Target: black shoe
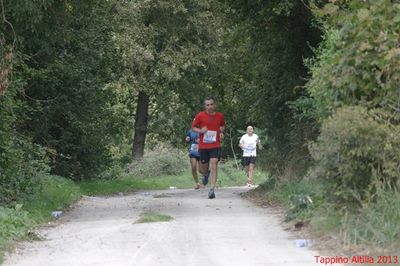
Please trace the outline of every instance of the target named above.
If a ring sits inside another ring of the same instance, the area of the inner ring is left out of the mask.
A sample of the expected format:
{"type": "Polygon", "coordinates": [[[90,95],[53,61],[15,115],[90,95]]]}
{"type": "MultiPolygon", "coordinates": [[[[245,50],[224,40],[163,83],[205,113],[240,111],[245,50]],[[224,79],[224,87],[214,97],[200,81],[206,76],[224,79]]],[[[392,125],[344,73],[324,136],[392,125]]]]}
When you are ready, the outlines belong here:
{"type": "Polygon", "coordinates": [[[208,183],[210,173],[210,171],[206,171],[208,172],[202,177],[202,183],[205,187],[208,183]]]}
{"type": "Polygon", "coordinates": [[[208,194],[208,198],[211,199],[215,198],[215,193],[213,188],[211,189],[210,190],[208,194]]]}

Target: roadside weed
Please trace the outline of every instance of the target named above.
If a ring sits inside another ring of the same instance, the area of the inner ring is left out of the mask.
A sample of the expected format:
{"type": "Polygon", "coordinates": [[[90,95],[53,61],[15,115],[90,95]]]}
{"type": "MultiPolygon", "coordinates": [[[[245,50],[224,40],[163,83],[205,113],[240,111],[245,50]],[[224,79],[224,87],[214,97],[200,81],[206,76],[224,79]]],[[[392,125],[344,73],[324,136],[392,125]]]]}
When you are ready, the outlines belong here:
{"type": "Polygon", "coordinates": [[[168,215],[152,212],[145,212],[147,213],[143,213],[141,216],[135,223],[147,223],[160,222],[164,222],[169,221],[174,219],[174,218],[168,215]]]}

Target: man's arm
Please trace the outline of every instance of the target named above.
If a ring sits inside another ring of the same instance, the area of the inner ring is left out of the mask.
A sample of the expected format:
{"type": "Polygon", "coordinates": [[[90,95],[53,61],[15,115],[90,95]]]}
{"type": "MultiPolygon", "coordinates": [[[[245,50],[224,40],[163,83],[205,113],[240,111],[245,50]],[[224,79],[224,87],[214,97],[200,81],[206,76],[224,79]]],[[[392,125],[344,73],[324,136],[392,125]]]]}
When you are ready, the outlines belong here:
{"type": "Polygon", "coordinates": [[[192,127],[192,129],[194,132],[201,133],[201,129],[197,127],[192,127]]]}
{"type": "Polygon", "coordinates": [[[242,136],[239,142],[239,147],[243,149],[244,149],[244,141],[243,136],[242,136]]]}
{"type": "Polygon", "coordinates": [[[224,131],[225,129],[225,127],[223,126],[221,127],[220,128],[220,139],[223,140],[225,135],[224,131]]]}
{"type": "Polygon", "coordinates": [[[257,139],[256,143],[259,149],[262,150],[263,148],[263,147],[260,140],[258,136],[257,135],[257,139]]]}
{"type": "Polygon", "coordinates": [[[224,139],[225,133],[224,134],[225,130],[225,124],[224,115],[221,113],[222,116],[220,128],[220,138],[221,140],[224,139]]]}
{"type": "Polygon", "coordinates": [[[196,127],[192,127],[192,129],[193,131],[198,133],[203,134],[208,131],[207,127],[200,128],[196,127]]]}
{"type": "Polygon", "coordinates": [[[196,116],[192,124],[192,129],[193,131],[198,133],[203,134],[207,131],[207,127],[199,128],[200,124],[198,122],[198,117],[196,116]]]}

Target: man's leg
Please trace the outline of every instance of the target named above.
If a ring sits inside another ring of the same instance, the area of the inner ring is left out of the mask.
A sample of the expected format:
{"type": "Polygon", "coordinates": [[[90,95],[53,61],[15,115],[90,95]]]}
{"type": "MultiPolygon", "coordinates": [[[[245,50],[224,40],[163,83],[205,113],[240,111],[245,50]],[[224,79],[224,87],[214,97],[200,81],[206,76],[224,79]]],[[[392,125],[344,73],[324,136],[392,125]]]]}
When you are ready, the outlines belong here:
{"type": "Polygon", "coordinates": [[[218,158],[210,158],[210,167],[211,183],[211,187],[214,188],[216,187],[217,178],[218,174],[218,168],[217,170],[218,162],[218,158]]]}
{"type": "Polygon", "coordinates": [[[249,165],[246,165],[245,168],[245,172],[248,179],[249,176],[249,165]]]}
{"type": "Polygon", "coordinates": [[[207,174],[207,173],[209,169],[209,164],[208,162],[204,163],[200,162],[199,165],[199,172],[203,175],[207,174]]]}
{"type": "Polygon", "coordinates": [[[253,180],[254,166],[256,166],[252,163],[250,163],[248,167],[249,171],[248,169],[248,184],[253,185],[253,180]]]}
{"type": "Polygon", "coordinates": [[[200,165],[199,170],[202,175],[203,175],[202,180],[203,185],[205,186],[208,184],[209,174],[210,174],[209,167],[209,163],[210,157],[209,150],[200,150],[200,165]]]}
{"type": "Polygon", "coordinates": [[[215,194],[214,190],[216,186],[218,173],[218,162],[220,158],[220,149],[213,149],[210,153],[210,167],[211,183],[211,187],[208,196],[211,199],[215,198],[215,194]]]}
{"type": "Polygon", "coordinates": [[[246,180],[246,185],[250,184],[249,183],[249,170],[250,158],[248,157],[243,157],[243,159],[245,167],[245,171],[247,179],[246,180]]]}
{"type": "Polygon", "coordinates": [[[202,175],[202,183],[205,187],[208,183],[208,181],[210,173],[209,169],[209,165],[208,161],[207,163],[201,163],[200,161],[200,172],[202,175]]]}

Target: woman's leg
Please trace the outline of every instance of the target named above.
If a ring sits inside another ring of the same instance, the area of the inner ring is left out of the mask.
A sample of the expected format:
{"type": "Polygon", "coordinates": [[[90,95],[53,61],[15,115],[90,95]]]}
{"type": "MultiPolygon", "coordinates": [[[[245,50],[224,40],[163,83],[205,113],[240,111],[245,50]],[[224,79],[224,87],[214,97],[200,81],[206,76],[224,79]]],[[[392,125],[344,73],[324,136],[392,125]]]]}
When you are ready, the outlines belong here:
{"type": "Polygon", "coordinates": [[[198,162],[196,158],[190,158],[191,168],[192,175],[193,179],[194,180],[196,184],[195,188],[199,188],[200,186],[197,173],[197,166],[198,162]]]}

